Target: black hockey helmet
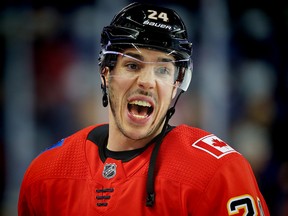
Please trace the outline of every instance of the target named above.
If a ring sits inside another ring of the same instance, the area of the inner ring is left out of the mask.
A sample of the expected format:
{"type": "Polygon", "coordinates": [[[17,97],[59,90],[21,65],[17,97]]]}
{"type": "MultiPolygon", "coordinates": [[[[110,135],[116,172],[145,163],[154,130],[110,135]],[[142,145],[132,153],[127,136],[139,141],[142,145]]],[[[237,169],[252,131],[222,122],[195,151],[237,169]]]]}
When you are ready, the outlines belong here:
{"type": "MultiPolygon", "coordinates": [[[[101,49],[99,57],[99,64],[102,69],[105,66],[113,67],[113,57],[106,58],[107,51],[121,51],[129,47],[155,49],[171,54],[178,62],[178,68],[179,78],[176,80],[180,82],[179,88],[185,91],[188,89],[192,76],[192,63],[191,59],[192,49],[192,43],[188,41],[188,37],[186,27],[178,14],[173,10],[167,8],[135,2],[130,4],[122,9],[119,13],[114,16],[109,26],[104,27],[101,36],[101,49]]],[[[114,64],[116,60],[114,59],[114,64]]]]}

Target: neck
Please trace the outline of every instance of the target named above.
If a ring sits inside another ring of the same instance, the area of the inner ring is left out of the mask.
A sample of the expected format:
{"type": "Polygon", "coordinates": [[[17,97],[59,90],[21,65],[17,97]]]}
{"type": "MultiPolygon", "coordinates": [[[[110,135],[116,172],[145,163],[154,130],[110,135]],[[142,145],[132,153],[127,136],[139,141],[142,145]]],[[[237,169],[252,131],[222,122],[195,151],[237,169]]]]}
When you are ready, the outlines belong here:
{"type": "Polygon", "coordinates": [[[133,150],[137,149],[142,148],[148,144],[152,139],[160,133],[160,130],[159,132],[149,136],[145,138],[134,140],[136,139],[132,139],[124,135],[118,128],[118,127],[112,124],[109,124],[109,132],[107,148],[108,149],[112,151],[122,151],[133,150]]]}

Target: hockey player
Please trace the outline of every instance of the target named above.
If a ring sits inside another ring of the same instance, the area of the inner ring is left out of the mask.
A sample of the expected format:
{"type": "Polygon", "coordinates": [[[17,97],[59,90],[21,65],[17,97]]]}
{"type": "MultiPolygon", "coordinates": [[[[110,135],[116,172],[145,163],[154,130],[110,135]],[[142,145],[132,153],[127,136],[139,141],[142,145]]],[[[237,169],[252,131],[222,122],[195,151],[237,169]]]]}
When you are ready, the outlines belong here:
{"type": "Polygon", "coordinates": [[[104,27],[101,37],[101,50],[99,60],[103,104],[109,111],[109,123],[90,126],[62,140],[36,157],[25,173],[20,192],[18,206],[18,216],[82,216],[113,216],[117,215],[134,216],[146,215],[173,216],[177,215],[210,216],[238,215],[245,216],[269,216],[269,212],[250,165],[244,157],[217,136],[201,129],[186,125],[173,126],[168,123],[175,110],[175,106],[180,95],[188,89],[192,75],[192,44],[188,40],[186,28],[182,20],[175,11],[167,8],[137,3],[132,3],[125,7],[114,17],[109,26],[104,27]]]}

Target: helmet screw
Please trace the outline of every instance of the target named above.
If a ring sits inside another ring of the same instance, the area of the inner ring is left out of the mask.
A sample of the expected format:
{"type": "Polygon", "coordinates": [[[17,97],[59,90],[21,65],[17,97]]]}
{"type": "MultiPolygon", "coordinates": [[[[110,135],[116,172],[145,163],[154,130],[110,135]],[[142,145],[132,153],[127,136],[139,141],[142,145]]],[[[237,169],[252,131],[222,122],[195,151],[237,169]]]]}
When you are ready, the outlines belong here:
{"type": "Polygon", "coordinates": [[[142,39],[146,42],[144,43],[149,43],[150,42],[149,38],[146,37],[142,39]]]}

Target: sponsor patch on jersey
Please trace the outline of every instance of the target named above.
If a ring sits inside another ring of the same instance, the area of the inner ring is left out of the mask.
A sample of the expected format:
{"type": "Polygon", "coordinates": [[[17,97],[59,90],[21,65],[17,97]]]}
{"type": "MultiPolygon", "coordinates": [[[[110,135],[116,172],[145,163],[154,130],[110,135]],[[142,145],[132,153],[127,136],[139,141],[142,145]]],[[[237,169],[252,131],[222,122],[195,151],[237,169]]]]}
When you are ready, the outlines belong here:
{"type": "Polygon", "coordinates": [[[206,136],[198,140],[194,143],[191,145],[194,147],[204,151],[219,159],[219,158],[223,157],[223,156],[233,152],[236,152],[233,148],[228,145],[223,141],[214,135],[212,134],[207,136],[206,136]]]}

